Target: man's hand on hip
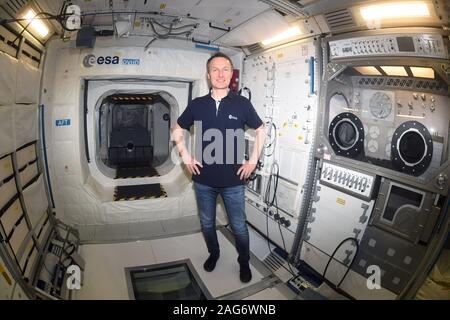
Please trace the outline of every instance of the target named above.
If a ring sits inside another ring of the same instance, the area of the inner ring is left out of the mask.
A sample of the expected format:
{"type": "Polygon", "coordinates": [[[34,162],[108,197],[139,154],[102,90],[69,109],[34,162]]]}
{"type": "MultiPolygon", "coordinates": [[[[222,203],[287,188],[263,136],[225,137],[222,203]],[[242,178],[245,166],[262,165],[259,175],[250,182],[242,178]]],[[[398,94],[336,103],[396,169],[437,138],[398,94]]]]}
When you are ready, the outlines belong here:
{"type": "Polygon", "coordinates": [[[198,175],[200,174],[200,170],[199,167],[203,168],[202,164],[199,162],[187,152],[185,152],[182,156],[182,160],[184,164],[185,164],[188,170],[191,174],[198,175]]]}
{"type": "Polygon", "coordinates": [[[239,175],[241,180],[244,180],[249,178],[251,174],[255,169],[256,168],[256,164],[245,161],[243,165],[241,166],[237,172],[237,175],[239,175]]]}

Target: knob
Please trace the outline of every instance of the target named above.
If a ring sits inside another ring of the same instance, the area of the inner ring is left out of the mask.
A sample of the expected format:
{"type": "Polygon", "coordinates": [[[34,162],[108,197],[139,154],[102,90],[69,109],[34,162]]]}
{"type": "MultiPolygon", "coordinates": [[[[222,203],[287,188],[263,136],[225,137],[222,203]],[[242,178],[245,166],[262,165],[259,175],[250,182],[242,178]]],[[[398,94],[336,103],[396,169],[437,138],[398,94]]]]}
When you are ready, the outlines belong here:
{"type": "Polygon", "coordinates": [[[282,217],[279,219],[280,223],[284,225],[286,221],[287,220],[283,217],[282,217]]]}
{"type": "Polygon", "coordinates": [[[432,105],[430,107],[431,112],[434,112],[435,111],[435,107],[436,106],[432,105]]]}
{"type": "Polygon", "coordinates": [[[415,93],[413,93],[413,97],[416,101],[418,98],[418,93],[413,92],[415,93]]]}
{"type": "Polygon", "coordinates": [[[426,96],[423,92],[421,95],[422,102],[423,101],[427,100],[426,99],[426,96]]]}
{"type": "Polygon", "coordinates": [[[269,216],[273,216],[273,211],[271,210],[269,210],[269,216]]]}
{"type": "Polygon", "coordinates": [[[280,219],[280,215],[278,213],[274,215],[274,218],[276,221],[280,219]]]}
{"type": "Polygon", "coordinates": [[[448,180],[448,178],[446,174],[442,174],[442,172],[436,179],[436,183],[437,187],[441,190],[443,190],[447,184],[448,180]]]}
{"type": "Polygon", "coordinates": [[[284,223],[286,227],[289,227],[291,224],[290,220],[286,219],[285,223],[284,223]]]}

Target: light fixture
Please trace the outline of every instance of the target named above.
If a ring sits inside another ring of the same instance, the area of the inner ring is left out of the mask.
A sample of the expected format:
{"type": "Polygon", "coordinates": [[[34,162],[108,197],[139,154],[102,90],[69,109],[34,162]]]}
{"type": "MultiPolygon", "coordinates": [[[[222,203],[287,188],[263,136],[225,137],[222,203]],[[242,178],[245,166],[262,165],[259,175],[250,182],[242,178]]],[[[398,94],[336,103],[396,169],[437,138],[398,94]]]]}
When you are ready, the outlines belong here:
{"type": "Polygon", "coordinates": [[[400,66],[380,66],[381,69],[389,76],[408,76],[408,74],[404,67],[400,66]]]}
{"type": "Polygon", "coordinates": [[[435,74],[433,69],[432,68],[422,67],[410,67],[410,69],[414,77],[427,78],[433,79],[435,78],[435,74]]]}
{"type": "Polygon", "coordinates": [[[419,1],[410,1],[408,2],[396,2],[392,3],[376,4],[363,7],[360,8],[360,13],[363,19],[367,21],[372,21],[388,19],[403,18],[429,17],[430,13],[429,9],[426,3],[419,1]]]}
{"type": "Polygon", "coordinates": [[[363,75],[367,76],[368,75],[381,75],[381,73],[379,70],[372,66],[357,66],[359,67],[354,67],[355,71],[356,70],[363,75]]]}
{"type": "Polygon", "coordinates": [[[262,41],[261,43],[265,46],[288,39],[297,35],[301,34],[301,31],[299,27],[297,25],[296,27],[292,27],[285,31],[273,37],[262,41]]]}
{"type": "Polygon", "coordinates": [[[45,38],[49,33],[49,29],[40,19],[40,17],[36,17],[36,14],[33,9],[29,9],[25,15],[24,14],[23,18],[26,19],[26,24],[30,24],[30,27],[34,30],[43,38],[45,38]]]}

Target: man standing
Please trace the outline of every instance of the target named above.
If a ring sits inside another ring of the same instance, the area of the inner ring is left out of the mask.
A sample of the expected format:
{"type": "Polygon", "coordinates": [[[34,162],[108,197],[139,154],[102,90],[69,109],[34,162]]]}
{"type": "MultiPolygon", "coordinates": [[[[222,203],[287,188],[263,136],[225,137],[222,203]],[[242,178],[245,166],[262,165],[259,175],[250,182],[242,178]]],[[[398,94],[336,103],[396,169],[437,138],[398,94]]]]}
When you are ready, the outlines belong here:
{"type": "Polygon", "coordinates": [[[249,248],[249,236],[246,223],[244,195],[245,189],[245,181],[255,169],[260,154],[264,145],[265,131],[262,121],[251,104],[249,100],[230,91],[229,86],[233,73],[233,67],[231,59],[223,53],[218,52],[207,60],[207,76],[212,89],[208,95],[194,99],[180,116],[173,131],[173,136],[183,162],[193,177],[194,185],[203,235],[210,255],[204,264],[204,269],[209,272],[213,271],[220,255],[220,251],[215,225],[217,195],[221,195],[235,238],[240,268],[240,278],[242,282],[249,282],[252,276],[249,264],[250,255],[249,248]],[[183,129],[188,130],[193,124],[202,135],[201,144],[201,154],[194,157],[189,153],[184,142],[183,129]],[[256,135],[253,151],[248,161],[244,161],[244,133],[245,125],[255,129],[256,135]]]}

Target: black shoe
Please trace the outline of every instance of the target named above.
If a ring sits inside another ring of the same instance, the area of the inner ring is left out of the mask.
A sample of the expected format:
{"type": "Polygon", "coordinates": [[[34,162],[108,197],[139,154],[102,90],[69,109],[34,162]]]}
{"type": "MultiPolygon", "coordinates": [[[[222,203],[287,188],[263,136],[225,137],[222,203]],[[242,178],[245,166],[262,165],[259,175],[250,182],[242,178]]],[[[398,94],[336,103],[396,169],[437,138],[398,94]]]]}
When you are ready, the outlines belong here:
{"type": "Polygon", "coordinates": [[[250,282],[252,278],[252,274],[248,264],[244,265],[241,265],[240,268],[240,280],[244,283],[250,282]]]}
{"type": "Polygon", "coordinates": [[[216,265],[216,263],[219,258],[219,256],[214,255],[210,255],[208,259],[205,262],[203,266],[205,271],[210,272],[214,270],[216,265]]]}

